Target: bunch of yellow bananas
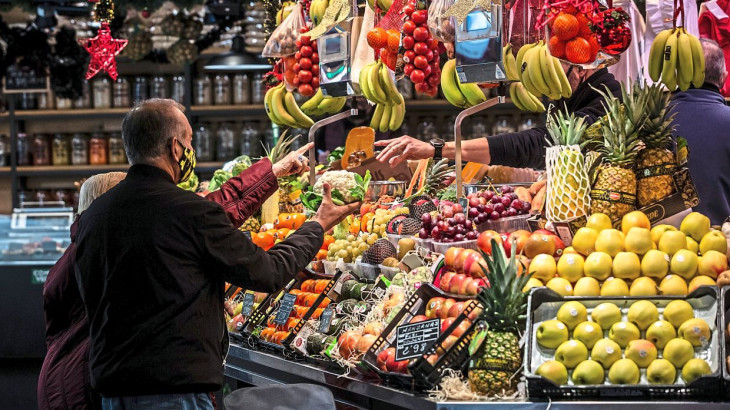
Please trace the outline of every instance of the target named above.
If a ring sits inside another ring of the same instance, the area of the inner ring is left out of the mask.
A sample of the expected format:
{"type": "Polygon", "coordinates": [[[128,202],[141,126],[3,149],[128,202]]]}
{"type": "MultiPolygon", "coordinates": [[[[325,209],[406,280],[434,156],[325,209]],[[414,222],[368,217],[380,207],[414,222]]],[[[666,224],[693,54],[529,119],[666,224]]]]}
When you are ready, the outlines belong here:
{"type": "Polygon", "coordinates": [[[664,30],[657,35],[651,47],[649,61],[649,72],[651,79],[655,82],[661,80],[670,91],[674,91],[678,86],[681,91],[686,91],[690,86],[701,87],[704,82],[705,72],[705,61],[702,47],[698,38],[689,33],[682,27],[664,30]]]}
{"type": "Polygon", "coordinates": [[[266,112],[272,122],[276,124],[297,128],[310,128],[314,123],[312,119],[303,113],[296,102],[292,93],[286,89],[283,82],[277,86],[270,89],[266,93],[264,102],[266,112]]]}
{"type": "Polygon", "coordinates": [[[371,120],[370,127],[381,132],[391,131],[395,131],[399,129],[403,123],[406,111],[403,97],[399,94],[397,94],[398,103],[394,105],[381,104],[377,104],[373,116],[371,120]]]}
{"type": "Polygon", "coordinates": [[[321,22],[326,10],[329,5],[329,0],[312,0],[310,4],[309,15],[313,25],[313,27],[318,25],[321,22]]]}
{"type": "Polygon", "coordinates": [[[520,110],[538,113],[546,110],[542,102],[538,97],[527,91],[521,82],[512,82],[510,85],[510,97],[515,106],[520,110]]]}
{"type": "Polygon", "coordinates": [[[392,106],[396,105],[403,100],[395,85],[395,81],[388,67],[381,61],[376,61],[362,68],[359,77],[359,85],[364,96],[369,100],[377,104],[392,106]]]}
{"type": "Polygon", "coordinates": [[[441,74],[441,85],[443,93],[446,99],[453,105],[460,108],[467,108],[486,101],[486,97],[479,86],[475,83],[461,83],[457,76],[455,67],[456,59],[450,59],[444,65],[441,74]]]}
{"type": "Polygon", "coordinates": [[[327,97],[323,95],[320,87],[315,94],[301,106],[302,112],[310,116],[317,116],[335,114],[340,112],[343,108],[347,100],[347,97],[327,97]]]}
{"type": "Polygon", "coordinates": [[[514,59],[514,68],[506,66],[511,63],[511,49],[504,64],[508,77],[516,72],[525,89],[537,97],[544,95],[553,100],[557,100],[561,98],[569,98],[572,94],[572,90],[558,58],[551,56],[546,45],[542,40],[537,43],[526,44],[521,47],[514,59]]]}

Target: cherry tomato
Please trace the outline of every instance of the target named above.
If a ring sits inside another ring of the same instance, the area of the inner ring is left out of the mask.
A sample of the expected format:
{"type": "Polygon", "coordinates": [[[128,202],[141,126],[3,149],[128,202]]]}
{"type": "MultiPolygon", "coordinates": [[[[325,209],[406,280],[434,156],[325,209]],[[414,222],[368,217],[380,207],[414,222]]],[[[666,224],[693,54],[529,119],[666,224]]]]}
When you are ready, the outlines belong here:
{"type": "Polygon", "coordinates": [[[425,55],[429,50],[427,45],[423,42],[417,42],[414,46],[413,51],[418,55],[425,55]]]}
{"type": "Polygon", "coordinates": [[[412,35],[407,35],[403,38],[402,42],[403,46],[406,50],[412,50],[415,44],[415,40],[412,35]]]}
{"type": "MultiPolygon", "coordinates": [[[[433,58],[434,58],[434,54],[432,50],[429,50],[424,54],[428,62],[432,62],[433,58]]],[[[301,68],[306,68],[304,67],[303,67],[301,68]]],[[[300,64],[301,66],[301,61],[300,64]]]]}
{"type": "Polygon", "coordinates": [[[415,7],[413,4],[409,4],[405,6],[404,6],[402,10],[407,16],[411,16],[414,12],[415,11],[415,7]]]}
{"type": "Polygon", "coordinates": [[[417,55],[413,61],[414,66],[419,69],[424,69],[424,68],[429,66],[428,61],[425,56],[419,55],[418,57],[417,55]]]}
{"type": "MultiPolygon", "coordinates": [[[[430,35],[429,29],[426,27],[416,27],[413,32],[413,36],[416,41],[422,42],[428,40],[430,35]]],[[[304,51],[303,53],[304,48],[302,48],[302,53],[304,56],[304,51]]]]}
{"type": "Polygon", "coordinates": [[[307,70],[311,70],[312,66],[312,62],[311,59],[307,58],[301,58],[299,61],[299,65],[300,69],[307,70]]]}
{"type": "Polygon", "coordinates": [[[408,50],[404,52],[403,60],[407,63],[412,63],[414,60],[416,56],[415,52],[412,50],[408,50]]]}
{"type": "Polygon", "coordinates": [[[404,33],[408,35],[412,35],[414,31],[417,26],[416,25],[413,21],[409,20],[403,23],[402,29],[404,33]]]}
{"type": "Polygon", "coordinates": [[[312,85],[308,84],[299,84],[298,89],[299,93],[305,96],[309,96],[314,95],[314,91],[312,85]]]}
{"type": "Polygon", "coordinates": [[[427,20],[428,16],[428,11],[426,10],[418,10],[413,12],[411,16],[412,21],[416,24],[419,25],[425,24],[427,20]]]}
{"type": "Polygon", "coordinates": [[[407,64],[405,64],[403,69],[406,76],[410,76],[410,75],[415,68],[413,64],[409,63],[407,64]]]}
{"type": "Polygon", "coordinates": [[[424,72],[418,69],[415,69],[410,73],[409,77],[413,83],[418,84],[422,83],[424,81],[425,77],[425,76],[424,72]]]}
{"type": "Polygon", "coordinates": [[[311,46],[302,46],[300,50],[301,56],[304,57],[311,57],[313,53],[313,50],[311,46]]]}
{"type": "Polygon", "coordinates": [[[298,74],[299,79],[301,83],[308,84],[312,81],[313,76],[311,71],[307,70],[300,70],[298,74]]]}

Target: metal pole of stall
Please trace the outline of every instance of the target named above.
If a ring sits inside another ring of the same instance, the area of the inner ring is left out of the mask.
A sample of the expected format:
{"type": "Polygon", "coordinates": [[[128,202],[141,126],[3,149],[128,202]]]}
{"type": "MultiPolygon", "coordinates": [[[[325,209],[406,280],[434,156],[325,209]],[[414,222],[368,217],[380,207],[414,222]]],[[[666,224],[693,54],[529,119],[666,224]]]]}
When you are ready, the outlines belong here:
{"type": "MultiPolygon", "coordinates": [[[[310,127],[308,141],[310,142],[314,142],[314,136],[316,131],[320,128],[335,122],[358,114],[358,109],[351,109],[323,119],[315,123],[310,127]]],[[[316,171],[315,167],[316,161],[316,151],[313,145],[309,152],[309,156],[310,172],[309,181],[312,186],[315,184],[316,171]]]]}

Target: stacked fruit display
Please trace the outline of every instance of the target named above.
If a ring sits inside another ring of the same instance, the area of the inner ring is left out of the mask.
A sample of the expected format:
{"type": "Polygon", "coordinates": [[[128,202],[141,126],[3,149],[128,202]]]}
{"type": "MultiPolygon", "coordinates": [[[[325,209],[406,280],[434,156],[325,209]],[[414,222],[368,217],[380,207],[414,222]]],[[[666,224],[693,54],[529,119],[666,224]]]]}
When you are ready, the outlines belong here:
{"type": "Polygon", "coordinates": [[[692,305],[684,300],[670,301],[660,312],[656,303],[648,300],[634,301],[624,312],[615,303],[607,302],[588,306],[576,301],[564,302],[557,311],[555,319],[547,320],[535,325],[534,337],[537,343],[533,347],[542,359],[532,362],[533,373],[561,385],[590,385],[612,384],[617,385],[656,384],[689,384],[700,377],[712,373],[711,365],[702,358],[707,357],[712,340],[714,315],[706,320],[696,316],[692,305]]]}
{"type": "Polygon", "coordinates": [[[433,38],[427,24],[428,14],[428,9],[417,9],[420,3],[413,0],[409,0],[403,8],[404,16],[402,46],[404,50],[403,57],[404,64],[403,71],[415,85],[416,92],[434,96],[438,93],[438,86],[441,80],[440,57],[438,51],[438,41],[433,38]]]}
{"type": "MultiPolygon", "coordinates": [[[[227,328],[229,332],[240,332],[243,326],[243,322],[247,319],[242,314],[243,305],[242,296],[240,297],[233,297],[225,302],[227,306],[226,319],[227,317],[227,328]],[[228,307],[232,310],[232,316],[228,314],[228,307]]],[[[254,301],[252,307],[253,310],[257,309],[258,307],[268,295],[267,293],[257,292],[253,292],[254,296],[254,301]]],[[[244,293],[239,291],[238,295],[242,295],[244,293]]]]}
{"type": "Polygon", "coordinates": [[[452,247],[446,251],[444,258],[444,270],[439,279],[438,285],[441,290],[454,294],[474,296],[478,293],[480,288],[488,284],[487,276],[488,272],[486,262],[481,254],[477,250],[452,247]]]}
{"type": "MultiPolygon", "coordinates": [[[[451,212],[444,213],[442,209],[442,213],[426,213],[421,216],[421,228],[419,231],[419,239],[426,239],[430,238],[437,242],[445,243],[460,242],[467,240],[476,240],[479,234],[474,225],[474,222],[470,219],[461,211],[455,213],[451,212]],[[448,217],[444,216],[451,213],[454,216],[448,217]]],[[[460,210],[464,209],[458,203],[453,206],[460,210]]]]}
{"type": "Polygon", "coordinates": [[[571,245],[556,262],[552,255],[538,255],[530,262],[529,271],[533,273],[532,284],[539,286],[543,283],[562,295],[597,296],[623,296],[686,295],[701,285],[714,285],[719,274],[728,269],[728,262],[726,256],[727,242],[721,231],[711,230],[709,219],[695,211],[684,218],[679,230],[669,225],[658,225],[652,228],[646,215],[638,210],[623,216],[622,230],[612,229],[610,219],[605,214],[594,214],[589,217],[587,225],[576,232],[571,245]]]}
{"type": "Polygon", "coordinates": [[[331,301],[325,297],[318,306],[314,306],[321,294],[327,286],[330,281],[329,279],[307,279],[300,284],[299,289],[292,289],[287,292],[296,296],[294,306],[291,311],[289,317],[284,324],[278,324],[274,322],[278,312],[278,310],[271,311],[266,323],[266,327],[261,330],[259,337],[263,340],[275,344],[282,345],[282,341],[287,338],[292,330],[313,306],[315,309],[311,317],[315,319],[318,318],[331,301]]]}
{"type": "Polygon", "coordinates": [[[501,218],[513,217],[519,215],[528,215],[532,206],[532,197],[527,187],[514,187],[507,185],[495,190],[485,190],[469,194],[467,197],[469,205],[468,215],[477,224],[481,224],[490,220],[497,220],[501,218]]]}
{"type": "Polygon", "coordinates": [[[379,237],[385,237],[388,223],[393,220],[396,216],[409,214],[408,208],[404,207],[398,207],[396,208],[391,208],[387,209],[381,208],[375,209],[374,212],[368,212],[360,216],[359,230],[364,233],[375,234],[379,237]]]}
{"type": "Polygon", "coordinates": [[[377,235],[373,233],[369,235],[362,235],[356,236],[351,234],[344,239],[337,239],[328,247],[327,254],[327,260],[334,261],[341,259],[346,263],[352,263],[378,239],[377,235]]]}

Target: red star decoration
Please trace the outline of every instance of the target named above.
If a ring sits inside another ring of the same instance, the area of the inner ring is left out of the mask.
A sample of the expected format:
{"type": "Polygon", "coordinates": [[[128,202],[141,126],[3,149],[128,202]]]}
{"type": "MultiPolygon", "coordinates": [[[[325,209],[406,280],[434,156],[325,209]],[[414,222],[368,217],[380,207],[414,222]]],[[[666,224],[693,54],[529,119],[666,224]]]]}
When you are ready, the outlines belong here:
{"type": "Polygon", "coordinates": [[[90,53],[91,58],[86,76],[87,81],[101,71],[106,71],[113,80],[116,80],[118,76],[116,65],[115,55],[118,55],[127,44],[129,40],[113,39],[107,22],[102,22],[96,37],[78,42],[90,53]]]}

